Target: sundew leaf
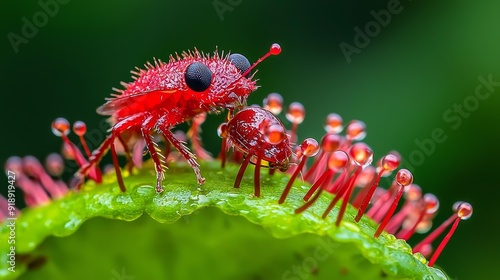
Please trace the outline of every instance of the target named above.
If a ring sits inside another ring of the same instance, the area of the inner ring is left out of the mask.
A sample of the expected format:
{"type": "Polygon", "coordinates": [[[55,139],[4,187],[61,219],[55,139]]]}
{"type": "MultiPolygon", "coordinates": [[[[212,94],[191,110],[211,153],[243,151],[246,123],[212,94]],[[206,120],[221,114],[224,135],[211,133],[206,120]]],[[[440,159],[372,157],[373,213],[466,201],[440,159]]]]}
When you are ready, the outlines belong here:
{"type": "MultiPolygon", "coordinates": [[[[306,212],[296,216],[293,211],[303,204],[302,197],[308,188],[308,184],[298,181],[284,205],[279,205],[277,201],[288,178],[287,174],[262,175],[262,198],[253,197],[253,170],[249,167],[239,190],[232,187],[239,166],[229,165],[223,170],[218,162],[204,162],[201,167],[207,183],[198,187],[191,168],[183,164],[172,164],[167,172],[163,193],[157,194],[154,187],[154,169],[148,164],[135,174],[128,176],[124,173],[127,192],[120,192],[114,173],[106,176],[102,185],[87,182],[80,192],[72,192],[60,199],[39,207],[24,209],[16,221],[16,272],[9,271],[8,256],[11,244],[0,242],[0,279],[15,279],[22,275],[24,279],[58,279],[62,278],[85,279],[90,277],[113,279],[115,273],[120,276],[125,268],[141,279],[310,279],[369,279],[448,279],[439,269],[427,267],[427,260],[419,254],[412,254],[410,245],[385,232],[377,239],[372,238],[377,225],[367,217],[356,223],[352,220],[357,212],[349,206],[341,226],[337,228],[334,223],[339,208],[335,208],[325,220],[320,217],[332,197],[326,193],[306,212]],[[42,259],[47,261],[38,268],[32,269],[42,259]]],[[[0,240],[7,240],[11,229],[4,223],[0,228],[0,240]]]]}

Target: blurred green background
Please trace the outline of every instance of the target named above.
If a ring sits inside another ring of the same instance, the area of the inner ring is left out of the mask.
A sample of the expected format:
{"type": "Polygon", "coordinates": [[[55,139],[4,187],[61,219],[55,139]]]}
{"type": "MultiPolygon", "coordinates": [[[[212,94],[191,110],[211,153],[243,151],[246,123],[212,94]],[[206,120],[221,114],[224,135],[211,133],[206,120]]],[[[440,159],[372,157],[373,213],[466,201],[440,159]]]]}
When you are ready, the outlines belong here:
{"type": "MultiPolygon", "coordinates": [[[[500,82],[500,10],[500,3],[493,0],[475,1],[402,1],[398,4],[393,1],[313,1],[308,2],[224,0],[214,1],[92,1],[61,0],[57,11],[45,19],[39,13],[44,10],[37,1],[3,1],[1,15],[1,60],[0,159],[3,163],[8,156],[32,154],[40,158],[60,148],[60,141],[50,132],[50,122],[61,115],[72,121],[85,120],[90,128],[98,127],[103,118],[94,111],[121,81],[130,81],[130,70],[155,57],[167,60],[169,54],[196,47],[210,53],[216,48],[244,53],[252,62],[261,56],[274,41],[280,43],[283,49],[281,56],[271,58],[258,67],[261,88],[251,96],[249,103],[259,103],[270,92],[276,91],[283,95],[287,104],[293,101],[301,101],[308,111],[305,123],[298,129],[301,137],[321,137],[324,118],[329,112],[338,112],[347,121],[357,119],[365,121],[368,128],[367,142],[374,149],[376,159],[393,149],[398,150],[411,166],[417,184],[440,197],[442,209],[435,221],[441,222],[451,214],[451,204],[457,200],[465,200],[473,204],[475,213],[471,219],[462,223],[437,263],[456,279],[491,279],[500,261],[498,236],[500,229],[493,215],[500,191],[497,177],[500,136],[499,127],[500,85],[493,87],[490,95],[482,100],[474,96],[481,76],[500,82]],[[349,64],[339,45],[344,42],[355,47],[355,26],[363,30],[369,24],[373,37],[351,55],[349,64]],[[447,140],[437,144],[426,154],[415,142],[428,140],[436,128],[443,130],[447,140]],[[389,6],[395,12],[378,31],[369,23],[375,19],[371,11],[387,10],[389,6]],[[40,26],[23,40],[16,36],[23,36],[23,17],[40,26]],[[465,102],[463,114],[452,111],[465,102]],[[20,41],[13,45],[10,39],[20,41]]],[[[204,127],[204,141],[212,151],[217,151],[219,142],[215,130],[222,116],[212,116],[204,127]]]]}

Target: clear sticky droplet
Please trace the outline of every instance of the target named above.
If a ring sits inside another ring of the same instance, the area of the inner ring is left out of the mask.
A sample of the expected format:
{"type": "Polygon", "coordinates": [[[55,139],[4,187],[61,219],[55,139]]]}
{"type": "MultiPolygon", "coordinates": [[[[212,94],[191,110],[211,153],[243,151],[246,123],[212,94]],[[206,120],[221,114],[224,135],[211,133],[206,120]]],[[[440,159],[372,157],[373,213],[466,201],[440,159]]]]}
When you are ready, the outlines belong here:
{"type": "Polygon", "coordinates": [[[333,152],[337,150],[344,141],[345,139],[341,136],[337,134],[332,133],[328,133],[323,136],[321,143],[321,148],[322,148],[324,152],[333,152]]]}
{"type": "Polygon", "coordinates": [[[64,170],[64,161],[60,154],[54,153],[50,153],[47,157],[45,161],[45,164],[47,172],[51,175],[57,177],[61,175],[64,170]]]}
{"type": "Polygon", "coordinates": [[[352,120],[347,127],[346,136],[348,140],[353,141],[359,141],[363,140],[366,136],[366,125],[364,122],[357,120],[352,120]]]}
{"type": "Polygon", "coordinates": [[[277,43],[273,43],[270,48],[270,49],[269,53],[272,55],[278,55],[280,54],[282,49],[281,50],[281,46],[277,43]]]}
{"type": "Polygon", "coordinates": [[[472,205],[466,202],[464,202],[457,206],[457,214],[460,219],[465,220],[469,219],[472,215],[473,211],[472,205]]]}
{"type": "Polygon", "coordinates": [[[6,175],[9,176],[8,171],[14,172],[15,173],[19,175],[22,173],[22,158],[17,156],[12,156],[7,159],[7,160],[4,167],[5,169],[6,175]]]}
{"type": "Polygon", "coordinates": [[[336,172],[343,168],[347,167],[347,164],[348,166],[350,160],[349,157],[346,152],[342,151],[338,150],[340,151],[336,151],[331,154],[328,160],[328,168],[336,172]]]}
{"type": "Polygon", "coordinates": [[[302,123],[305,117],[305,109],[303,105],[298,102],[294,102],[289,105],[288,111],[286,115],[287,120],[295,124],[299,124],[302,123]]]}
{"type": "Polygon", "coordinates": [[[400,160],[396,155],[392,154],[388,154],[382,158],[381,166],[385,171],[389,171],[391,172],[398,168],[399,164],[400,164],[400,160]]]}
{"type": "Polygon", "coordinates": [[[420,234],[423,234],[429,232],[429,231],[432,227],[433,223],[432,224],[432,220],[428,219],[423,219],[425,220],[420,221],[418,225],[417,226],[415,231],[420,234]]]}
{"type": "Polygon", "coordinates": [[[327,115],[324,128],[327,133],[336,133],[334,134],[340,133],[343,129],[343,120],[341,116],[335,113],[331,113],[327,115]]]}
{"type": "Polygon", "coordinates": [[[300,147],[300,149],[303,155],[307,157],[313,157],[317,155],[320,147],[318,141],[313,138],[306,138],[302,143],[300,147]]]}
{"type": "Polygon", "coordinates": [[[421,187],[415,184],[410,184],[404,191],[405,200],[414,202],[422,198],[422,191],[421,187]]]}
{"type": "Polygon", "coordinates": [[[369,165],[373,160],[373,152],[370,147],[366,144],[362,142],[361,142],[353,144],[349,152],[349,154],[352,159],[358,164],[363,167],[369,165]]]}
{"type": "Polygon", "coordinates": [[[38,176],[43,170],[42,166],[40,162],[36,157],[32,156],[27,156],[23,158],[23,168],[27,175],[32,176],[38,177],[38,176]]]}
{"type": "Polygon", "coordinates": [[[73,132],[78,136],[84,136],[86,132],[87,128],[86,124],[82,121],[76,121],[73,125],[73,132]]]}
{"type": "Polygon", "coordinates": [[[283,97],[278,93],[271,93],[264,99],[263,104],[263,108],[270,111],[271,112],[276,115],[280,114],[282,112],[283,106],[283,97]]]}
{"type": "Polygon", "coordinates": [[[401,169],[397,172],[396,177],[396,182],[401,185],[403,186],[407,186],[411,184],[413,181],[413,176],[411,172],[409,170],[405,169],[401,169]]]}
{"type": "Polygon", "coordinates": [[[70,125],[68,120],[64,118],[56,118],[52,123],[52,127],[51,125],[52,131],[56,136],[68,135],[70,130],[70,125]]]}
{"type": "Polygon", "coordinates": [[[439,208],[440,204],[438,199],[434,194],[428,193],[423,196],[426,209],[426,214],[428,215],[432,215],[436,213],[439,208]]]}

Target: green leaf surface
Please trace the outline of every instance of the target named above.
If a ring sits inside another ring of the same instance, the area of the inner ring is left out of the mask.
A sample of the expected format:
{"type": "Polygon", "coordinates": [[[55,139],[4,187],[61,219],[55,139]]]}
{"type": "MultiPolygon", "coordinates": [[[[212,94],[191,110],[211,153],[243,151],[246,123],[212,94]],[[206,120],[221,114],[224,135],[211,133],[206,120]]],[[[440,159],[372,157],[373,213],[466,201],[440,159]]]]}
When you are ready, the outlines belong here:
{"type": "MultiPolygon", "coordinates": [[[[312,207],[302,214],[296,215],[293,211],[303,204],[302,197],[309,187],[307,183],[297,182],[285,204],[278,206],[277,201],[289,177],[285,174],[266,175],[262,172],[262,198],[253,197],[253,168],[247,170],[239,190],[232,187],[239,166],[229,165],[223,170],[218,162],[204,162],[201,167],[207,183],[198,187],[191,168],[183,164],[172,164],[167,172],[163,193],[157,194],[154,187],[155,173],[149,164],[129,177],[124,173],[127,193],[120,192],[114,174],[106,175],[101,186],[88,182],[80,192],[72,192],[63,198],[46,205],[23,210],[16,222],[16,272],[8,271],[8,255],[11,246],[5,242],[0,243],[0,279],[15,279],[24,273],[23,279],[78,279],[118,279],[124,273],[141,279],[337,279],[447,279],[444,273],[426,265],[427,261],[418,253],[413,255],[406,242],[384,232],[377,240],[372,237],[377,225],[367,217],[356,223],[352,220],[357,212],[349,206],[341,227],[333,225],[339,209],[335,208],[325,220],[320,217],[333,196],[325,193],[312,207]]],[[[7,240],[11,229],[4,223],[0,228],[0,240],[7,240]]]]}

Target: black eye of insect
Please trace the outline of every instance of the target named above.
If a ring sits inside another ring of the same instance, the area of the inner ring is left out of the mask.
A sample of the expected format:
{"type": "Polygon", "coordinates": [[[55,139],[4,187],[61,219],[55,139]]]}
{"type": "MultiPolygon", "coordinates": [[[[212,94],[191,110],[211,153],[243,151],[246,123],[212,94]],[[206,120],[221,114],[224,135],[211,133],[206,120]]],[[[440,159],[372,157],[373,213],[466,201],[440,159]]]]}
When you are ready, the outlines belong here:
{"type": "Polygon", "coordinates": [[[185,73],[185,80],[188,87],[192,90],[196,92],[202,92],[209,88],[212,80],[212,73],[208,67],[204,64],[199,62],[194,62],[188,66],[185,73]]]}
{"type": "Polygon", "coordinates": [[[239,71],[240,69],[241,73],[243,73],[249,68],[250,68],[251,65],[248,59],[244,56],[240,54],[236,53],[233,54],[232,53],[229,57],[230,62],[236,66],[239,71]]]}

